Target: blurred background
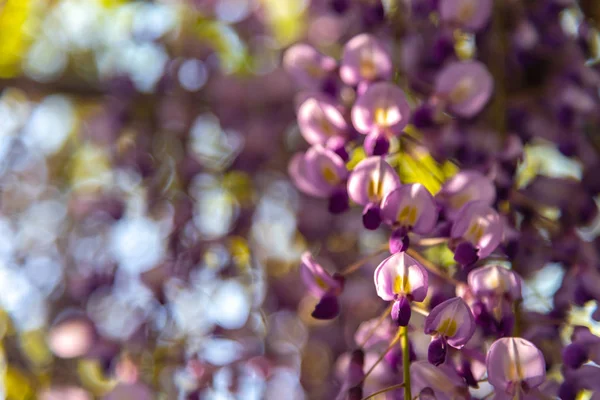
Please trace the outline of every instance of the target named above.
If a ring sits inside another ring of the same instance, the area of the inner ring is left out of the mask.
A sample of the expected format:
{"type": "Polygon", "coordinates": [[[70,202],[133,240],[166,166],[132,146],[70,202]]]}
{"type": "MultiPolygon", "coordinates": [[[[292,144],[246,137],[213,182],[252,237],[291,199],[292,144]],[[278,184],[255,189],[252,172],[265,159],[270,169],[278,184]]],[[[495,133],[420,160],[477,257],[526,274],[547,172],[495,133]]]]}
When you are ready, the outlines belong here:
{"type": "MultiPolygon", "coordinates": [[[[346,40],[368,27],[372,2],[364,1],[342,14],[331,1],[287,0],[0,0],[0,398],[57,400],[120,399],[278,399],[330,398],[340,383],[328,371],[342,371],[348,360],[337,356],[349,347],[358,324],[379,314],[380,304],[372,297],[372,268],[348,283],[343,306],[352,312],[334,323],[314,320],[309,316],[317,300],[307,296],[298,276],[299,255],[308,248],[320,252],[322,263],[331,270],[342,269],[363,254],[375,253],[386,240],[382,233],[362,230],[358,208],[334,219],[320,201],[300,196],[287,177],[287,165],[292,153],[303,146],[295,121],[294,100],[296,90],[280,66],[282,51],[295,42],[306,41],[338,57],[346,40]]],[[[581,168],[550,146],[529,146],[522,174],[523,183],[541,171],[548,176],[581,177],[581,168]]],[[[422,182],[433,192],[457,170],[451,163],[439,164],[422,149],[416,154],[402,156],[401,176],[405,182],[422,182]]],[[[539,271],[538,286],[526,290],[526,304],[533,309],[549,309],[544,304],[560,284],[562,269],[549,265],[539,271]]],[[[457,50],[472,52],[472,36],[458,39],[457,50]]],[[[429,255],[442,264],[453,255],[435,249],[429,255]]],[[[564,26],[577,23],[567,14],[564,26]]]]}

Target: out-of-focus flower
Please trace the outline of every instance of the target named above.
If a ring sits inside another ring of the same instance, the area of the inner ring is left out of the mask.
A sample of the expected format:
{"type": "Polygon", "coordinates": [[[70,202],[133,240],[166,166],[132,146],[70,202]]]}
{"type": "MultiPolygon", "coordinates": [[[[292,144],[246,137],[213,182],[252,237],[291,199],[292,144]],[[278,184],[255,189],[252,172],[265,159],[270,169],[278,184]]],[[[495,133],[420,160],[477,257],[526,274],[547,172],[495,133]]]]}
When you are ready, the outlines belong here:
{"type": "Polygon", "coordinates": [[[456,25],[464,29],[472,31],[478,31],[485,27],[490,18],[493,4],[492,0],[441,0],[439,5],[440,19],[444,22],[456,25]]]}
{"type": "Polygon", "coordinates": [[[491,346],[487,355],[486,362],[488,373],[488,382],[498,391],[512,397],[516,396],[518,397],[541,385],[546,380],[545,363],[544,358],[540,350],[530,342],[524,339],[515,337],[497,339],[491,346]]]}
{"type": "Polygon", "coordinates": [[[319,89],[329,72],[333,71],[337,65],[336,61],[332,58],[324,55],[319,52],[311,46],[306,44],[296,44],[287,49],[284,56],[283,65],[286,69],[299,85],[308,89],[319,89]]]}
{"type": "Polygon", "coordinates": [[[368,134],[377,129],[389,137],[400,135],[410,120],[410,107],[406,99],[404,92],[397,86],[391,83],[385,82],[377,82],[369,86],[363,94],[359,96],[352,109],[351,114],[352,122],[357,131],[363,134],[368,134]]]}
{"type": "Polygon", "coordinates": [[[332,276],[328,273],[315,261],[310,253],[307,252],[302,255],[301,274],[303,280],[309,292],[320,299],[315,308],[312,314],[313,317],[319,319],[331,319],[335,317],[339,314],[339,303],[337,297],[341,294],[343,287],[343,277],[332,276]]]}
{"type": "Polygon", "coordinates": [[[470,398],[467,386],[464,381],[450,366],[446,365],[435,366],[425,361],[418,361],[411,363],[410,369],[411,383],[411,388],[414,394],[419,394],[424,391],[428,394],[430,388],[433,393],[435,399],[439,400],[466,399],[470,398]]]}
{"type": "Polygon", "coordinates": [[[485,66],[481,62],[475,61],[465,61],[450,63],[440,71],[436,78],[435,85],[435,90],[438,96],[445,102],[452,113],[464,118],[471,118],[478,114],[488,102],[492,94],[494,83],[491,75],[485,66]]]}
{"type": "Polygon", "coordinates": [[[496,190],[491,180],[479,172],[474,170],[462,170],[445,182],[440,191],[436,194],[435,198],[443,207],[445,216],[450,219],[454,219],[463,205],[471,201],[482,201],[491,206],[496,198],[496,190]]]}
{"type": "Polygon", "coordinates": [[[368,34],[359,34],[348,41],[345,46],[340,67],[340,74],[342,81],[348,85],[355,86],[364,81],[387,80],[391,78],[392,70],[392,65],[391,58],[388,52],[375,36],[368,34]]]}
{"type": "Polygon", "coordinates": [[[474,201],[465,205],[458,214],[452,226],[451,233],[451,237],[458,241],[454,252],[455,256],[454,259],[459,263],[466,266],[471,264],[490,255],[498,246],[503,239],[503,224],[497,212],[483,201],[474,201]]]}
{"type": "Polygon", "coordinates": [[[297,187],[305,193],[317,197],[327,198],[332,195],[335,190],[343,183],[348,173],[342,159],[334,152],[321,146],[317,145],[310,148],[305,154],[296,154],[291,161],[288,170],[297,187]]]}
{"type": "Polygon", "coordinates": [[[303,101],[298,110],[298,124],[301,132],[305,140],[312,145],[320,144],[324,145],[329,138],[336,136],[342,136],[346,133],[347,125],[338,105],[333,100],[329,99],[322,95],[314,95],[303,101]]]}

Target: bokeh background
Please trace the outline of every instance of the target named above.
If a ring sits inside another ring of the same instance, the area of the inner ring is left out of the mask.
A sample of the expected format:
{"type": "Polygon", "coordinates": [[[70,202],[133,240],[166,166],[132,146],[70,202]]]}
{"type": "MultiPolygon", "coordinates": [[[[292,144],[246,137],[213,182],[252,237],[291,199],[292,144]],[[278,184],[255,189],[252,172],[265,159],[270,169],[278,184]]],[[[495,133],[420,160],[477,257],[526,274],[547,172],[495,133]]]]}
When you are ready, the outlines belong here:
{"type": "MultiPolygon", "coordinates": [[[[90,0],[0,0],[0,339],[0,398],[57,400],[114,399],[277,399],[330,398],[340,383],[329,371],[343,371],[344,356],[359,323],[379,314],[380,303],[374,303],[371,274],[376,258],[363,274],[348,282],[343,302],[349,312],[334,323],[309,318],[316,300],[307,296],[298,277],[298,256],[310,247],[330,270],[342,269],[363,254],[375,253],[386,238],[361,228],[359,209],[334,219],[321,202],[301,196],[287,178],[287,164],[293,152],[305,147],[295,125],[294,100],[296,89],[280,66],[282,51],[297,41],[310,42],[329,54],[339,55],[346,40],[364,29],[369,0],[341,14],[326,0],[176,0],[150,1],[90,0]]],[[[528,147],[520,176],[523,185],[536,174],[581,178],[581,167],[551,147],[542,144],[528,147]]],[[[422,182],[433,192],[457,170],[451,163],[439,164],[423,149],[401,157],[397,164],[404,182],[422,182]]],[[[562,277],[560,268],[548,264],[526,289],[526,308],[545,310],[562,277]]],[[[468,55],[474,44],[468,35],[458,39],[456,49],[468,55]]],[[[591,310],[581,309],[572,318],[597,330],[588,317],[591,310]]],[[[443,265],[452,255],[433,248],[429,256],[443,265]]],[[[565,13],[564,29],[574,29],[578,16],[565,13]]]]}

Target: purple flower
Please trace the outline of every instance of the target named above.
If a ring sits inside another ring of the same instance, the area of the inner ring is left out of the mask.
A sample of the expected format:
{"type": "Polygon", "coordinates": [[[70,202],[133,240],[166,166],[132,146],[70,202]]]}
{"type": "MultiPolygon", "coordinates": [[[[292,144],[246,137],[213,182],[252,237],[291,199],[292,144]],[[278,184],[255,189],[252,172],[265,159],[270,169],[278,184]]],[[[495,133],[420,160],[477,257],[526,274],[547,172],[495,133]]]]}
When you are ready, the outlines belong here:
{"type": "Polygon", "coordinates": [[[492,0],[442,0],[439,5],[440,19],[445,22],[455,24],[465,29],[476,32],[485,27],[489,20],[492,10],[492,0]]]}
{"type": "Polygon", "coordinates": [[[324,145],[330,138],[338,136],[344,136],[347,129],[347,124],[337,104],[326,96],[317,94],[307,98],[303,101],[298,109],[298,123],[300,131],[305,140],[311,145],[322,144],[324,145]]]}
{"type": "Polygon", "coordinates": [[[521,278],[513,271],[498,265],[487,265],[475,269],[470,272],[468,276],[468,284],[472,294],[477,297],[486,297],[503,298],[513,302],[522,298],[521,289],[521,278]]]}
{"type": "Polygon", "coordinates": [[[501,219],[497,212],[483,201],[473,201],[465,205],[458,214],[452,226],[451,233],[451,237],[460,240],[455,250],[455,260],[463,265],[468,265],[478,260],[489,256],[497,247],[503,239],[503,224],[501,219]]]}
{"type": "Polygon", "coordinates": [[[356,203],[365,206],[363,212],[363,224],[368,229],[375,229],[381,224],[381,218],[379,205],[384,196],[396,188],[400,186],[400,180],[395,170],[381,157],[377,156],[373,156],[359,162],[350,175],[347,186],[348,194],[351,199],[356,203]]]}
{"type": "Polygon", "coordinates": [[[422,184],[417,183],[400,186],[386,195],[382,202],[381,209],[381,214],[384,221],[393,226],[399,228],[405,228],[419,234],[426,234],[432,231],[437,221],[438,213],[434,199],[427,189],[422,184]]]}
{"type": "Polygon", "coordinates": [[[303,192],[314,197],[327,198],[334,194],[342,185],[348,174],[344,161],[334,152],[319,145],[315,145],[309,149],[306,153],[299,153],[294,156],[290,162],[288,169],[290,175],[296,186],[303,192]]]}
{"type": "Polygon", "coordinates": [[[283,58],[283,65],[287,72],[293,77],[297,84],[305,88],[312,89],[318,89],[322,85],[328,74],[336,68],[337,64],[333,58],[323,55],[311,46],[306,44],[297,44],[287,49],[283,58]]]}
{"type": "Polygon", "coordinates": [[[446,181],[441,189],[436,195],[436,199],[444,208],[446,217],[452,220],[455,218],[462,206],[471,201],[481,201],[491,206],[496,199],[496,190],[491,180],[479,172],[474,170],[463,170],[458,173],[447,181],[446,181]]]}
{"type": "Polygon", "coordinates": [[[465,400],[470,398],[467,385],[462,377],[458,375],[454,369],[447,365],[434,366],[426,361],[417,361],[412,363],[410,367],[411,385],[413,396],[422,392],[428,388],[432,390],[437,400],[465,400]]]}
{"type": "Polygon", "coordinates": [[[320,300],[315,307],[312,316],[317,319],[331,319],[336,317],[339,313],[340,309],[337,297],[341,292],[343,288],[343,278],[330,276],[313,258],[309,252],[305,252],[301,258],[302,262],[300,268],[302,278],[309,292],[316,297],[320,297],[320,300]]]}
{"type": "Polygon", "coordinates": [[[471,118],[478,114],[486,104],[490,98],[493,90],[494,83],[491,75],[483,63],[476,61],[463,61],[461,62],[454,62],[445,66],[436,77],[435,88],[437,95],[446,101],[450,111],[459,116],[465,118],[471,118]]]}
{"type": "Polygon", "coordinates": [[[391,58],[388,52],[374,36],[365,33],[357,35],[348,41],[344,48],[340,69],[340,75],[343,82],[350,86],[354,86],[363,81],[387,80],[391,78],[392,72],[392,65],[391,58]]]}
{"type": "Polygon", "coordinates": [[[428,274],[424,267],[417,261],[404,252],[400,252],[392,255],[383,261],[376,269],[374,275],[374,279],[377,295],[384,300],[389,301],[395,301],[392,311],[392,318],[402,326],[407,326],[411,314],[410,301],[422,302],[426,298],[428,287],[428,274]]]}
{"type": "Polygon", "coordinates": [[[332,290],[337,293],[341,292],[342,288],[340,281],[334,278],[317,263],[310,252],[304,252],[301,257],[301,264],[300,268],[302,279],[309,292],[316,297],[321,297],[327,292],[332,290]]]}
{"type": "Polygon", "coordinates": [[[588,327],[580,326],[575,326],[571,337],[572,343],[565,347],[562,354],[565,365],[572,369],[576,369],[580,367],[590,359],[596,363],[600,363],[600,337],[593,335],[588,327]]]}
{"type": "Polygon", "coordinates": [[[395,189],[400,186],[400,180],[395,170],[382,157],[374,156],[365,159],[357,164],[349,176],[347,187],[350,198],[356,203],[360,205],[366,205],[370,203],[375,203],[379,204],[386,195],[395,189]]]}
{"type": "Polygon", "coordinates": [[[491,346],[487,355],[486,362],[488,373],[488,381],[497,391],[504,392],[505,394],[519,398],[521,394],[526,394],[528,391],[537,387],[544,383],[546,377],[544,357],[539,349],[530,342],[524,339],[515,337],[497,339],[491,346]]]}
{"type": "Polygon", "coordinates": [[[445,342],[451,346],[460,349],[470,340],[474,333],[476,328],[474,318],[467,304],[459,297],[455,297],[441,303],[432,310],[425,320],[425,333],[431,335],[435,335],[444,339],[445,342]]]}
{"type": "Polygon", "coordinates": [[[396,136],[401,134],[403,129],[410,122],[410,108],[403,91],[397,86],[391,83],[385,82],[377,82],[369,86],[363,94],[359,96],[351,111],[351,116],[352,122],[357,131],[363,134],[368,134],[377,128],[382,132],[389,136],[396,136]]]}

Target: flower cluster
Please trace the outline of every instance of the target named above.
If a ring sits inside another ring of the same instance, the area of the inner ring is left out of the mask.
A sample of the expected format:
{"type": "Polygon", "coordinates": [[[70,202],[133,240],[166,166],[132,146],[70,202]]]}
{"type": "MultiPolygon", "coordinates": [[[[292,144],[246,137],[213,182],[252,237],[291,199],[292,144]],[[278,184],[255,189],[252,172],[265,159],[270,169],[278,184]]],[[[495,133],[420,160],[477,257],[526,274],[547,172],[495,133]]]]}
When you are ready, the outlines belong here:
{"type": "MultiPolygon", "coordinates": [[[[598,126],[600,75],[591,62],[590,37],[599,38],[593,22],[586,22],[575,1],[546,0],[538,3],[464,0],[415,0],[384,7],[378,25],[365,16],[337,54],[317,44],[296,44],[285,51],[284,66],[299,88],[296,110],[298,129],[308,148],[295,154],[287,169],[296,187],[307,196],[326,199],[331,220],[358,230],[357,235],[374,235],[389,254],[382,260],[380,250],[331,275],[305,254],[301,269],[310,292],[320,299],[311,316],[331,320],[340,315],[360,323],[355,340],[361,355],[364,375],[341,388],[337,398],[353,399],[376,392],[396,398],[477,398],[471,389],[479,388],[498,399],[575,398],[585,390],[596,389],[600,368],[586,363],[598,360],[600,339],[587,326],[576,326],[570,343],[560,339],[562,330],[571,329],[570,316],[593,303],[597,308],[592,317],[600,321],[599,291],[594,287],[600,280],[597,219],[598,182],[590,171],[598,165],[598,143],[588,132],[598,126]],[[379,317],[376,304],[365,321],[343,304],[354,304],[350,290],[369,280],[371,273],[382,310],[379,317]],[[540,295],[535,283],[548,268],[557,268],[558,290],[540,295]],[[577,162],[578,180],[531,168],[535,161],[549,170],[561,163],[577,162]],[[552,298],[547,307],[532,306],[531,296],[552,298]],[[548,371],[561,371],[565,380],[562,384],[546,376],[548,371]],[[355,205],[362,209],[361,225],[356,224],[355,205]],[[560,55],[570,59],[559,66],[553,59],[560,55]],[[372,353],[381,355],[373,364],[367,362],[372,353]]],[[[352,2],[334,2],[333,10],[343,18],[355,10],[352,2]]],[[[358,326],[339,320],[345,330],[358,326]]],[[[330,226],[333,235],[340,227],[330,226]]]]}

